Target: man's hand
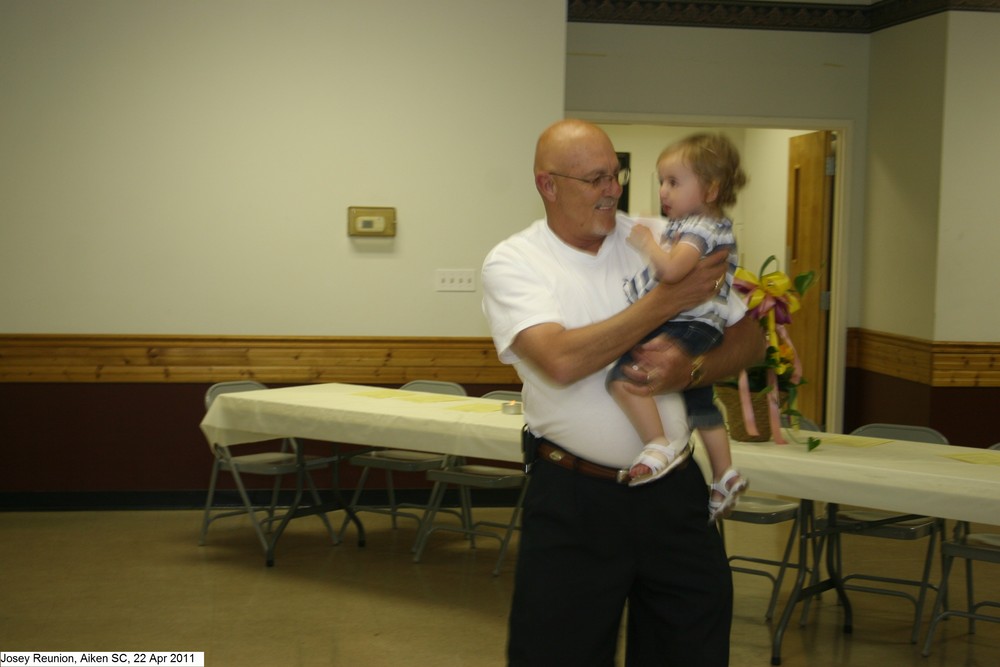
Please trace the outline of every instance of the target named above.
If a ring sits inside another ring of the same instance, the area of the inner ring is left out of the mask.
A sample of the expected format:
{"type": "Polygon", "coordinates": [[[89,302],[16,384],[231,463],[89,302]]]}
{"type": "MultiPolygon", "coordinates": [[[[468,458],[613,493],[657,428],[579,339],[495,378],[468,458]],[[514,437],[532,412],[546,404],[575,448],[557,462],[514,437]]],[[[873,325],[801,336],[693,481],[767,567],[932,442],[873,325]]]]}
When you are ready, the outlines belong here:
{"type": "Polygon", "coordinates": [[[621,384],[625,390],[636,395],[648,396],[657,393],[679,391],[686,387],[690,379],[692,359],[686,354],[684,350],[664,335],[660,335],[635,348],[633,352],[633,366],[623,366],[623,373],[633,382],[621,384]]]}
{"type": "MultiPolygon", "coordinates": [[[[632,382],[622,384],[625,390],[638,395],[646,396],[658,393],[683,390],[690,383],[694,360],[678,346],[663,335],[633,349],[633,367],[624,367],[623,372],[632,382]]],[[[763,359],[766,346],[758,325],[752,318],[746,317],[726,330],[722,344],[705,355],[702,367],[703,380],[695,386],[705,386],[723,378],[738,374],[740,370],[763,359]]]]}

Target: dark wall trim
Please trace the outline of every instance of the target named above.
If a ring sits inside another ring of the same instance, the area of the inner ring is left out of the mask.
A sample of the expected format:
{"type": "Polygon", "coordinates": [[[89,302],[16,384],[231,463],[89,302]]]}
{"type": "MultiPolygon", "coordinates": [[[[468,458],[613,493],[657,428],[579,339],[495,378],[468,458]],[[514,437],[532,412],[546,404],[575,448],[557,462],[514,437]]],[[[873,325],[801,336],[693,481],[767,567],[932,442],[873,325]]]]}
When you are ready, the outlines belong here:
{"type": "MultiPolygon", "coordinates": [[[[207,492],[203,490],[192,491],[94,492],[26,492],[14,493],[0,492],[0,511],[44,511],[165,510],[200,510],[204,508],[207,492]]],[[[471,497],[472,507],[513,507],[517,496],[508,489],[478,489],[471,497]]],[[[427,505],[431,488],[421,489],[395,489],[397,503],[427,505]]],[[[362,506],[388,506],[387,490],[366,490],[362,494],[358,504],[362,506]]],[[[235,491],[224,490],[216,494],[215,506],[243,507],[235,491]]],[[[442,507],[460,507],[460,498],[458,489],[447,489],[444,494],[442,507]]],[[[271,490],[248,491],[253,503],[263,506],[270,502],[271,490]]],[[[287,507],[291,502],[295,492],[286,489],[279,496],[279,507],[287,507]]],[[[355,490],[349,488],[341,490],[344,497],[350,498],[355,490]]]]}
{"type": "Polygon", "coordinates": [[[865,369],[847,367],[845,381],[844,432],[849,432],[861,425],[876,422],[909,424],[929,426],[943,433],[951,444],[974,447],[986,447],[1000,440],[995,425],[996,406],[1000,401],[1000,387],[972,387],[966,386],[934,387],[918,382],[865,369]]]}
{"type": "MultiPolygon", "coordinates": [[[[122,507],[183,506],[180,499],[204,498],[214,458],[199,425],[205,413],[204,396],[209,383],[120,383],[108,382],[0,383],[0,460],[5,474],[0,475],[0,511],[17,507],[122,507]],[[157,496],[172,496],[165,503],[157,496]]],[[[348,455],[359,449],[354,445],[303,441],[308,453],[348,455]]],[[[393,478],[397,490],[431,488],[423,473],[397,473],[393,478]]],[[[337,471],[338,487],[350,491],[358,485],[361,468],[342,462],[337,471]]],[[[514,389],[509,385],[464,385],[469,394],[476,397],[494,389],[514,389]]],[[[318,488],[331,488],[332,471],[319,471],[313,476],[318,488]]],[[[375,472],[365,489],[385,489],[384,476],[375,472]]],[[[230,476],[223,475],[218,486],[232,497],[234,485],[230,476]]],[[[256,476],[249,487],[268,490],[272,481],[256,476]]],[[[256,451],[256,446],[249,444],[240,449],[245,453],[256,451]]]]}
{"type": "Polygon", "coordinates": [[[568,22],[608,23],[662,26],[674,26],[854,33],[865,34],[945,11],[1000,12],[1000,0],[884,0],[871,5],[784,3],[748,1],[682,2],[667,0],[568,0],[568,22]]]}

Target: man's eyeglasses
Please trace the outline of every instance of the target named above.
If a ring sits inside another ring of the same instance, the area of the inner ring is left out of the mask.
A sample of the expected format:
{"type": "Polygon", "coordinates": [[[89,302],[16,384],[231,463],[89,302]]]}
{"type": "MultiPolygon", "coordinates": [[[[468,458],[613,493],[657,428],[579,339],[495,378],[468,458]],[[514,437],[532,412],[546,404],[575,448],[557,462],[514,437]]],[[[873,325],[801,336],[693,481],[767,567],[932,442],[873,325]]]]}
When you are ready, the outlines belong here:
{"type": "Polygon", "coordinates": [[[550,172],[550,175],[579,181],[587,184],[596,189],[604,188],[616,181],[620,186],[624,186],[629,182],[630,176],[630,171],[627,167],[621,169],[613,174],[606,174],[590,179],[550,172]]]}

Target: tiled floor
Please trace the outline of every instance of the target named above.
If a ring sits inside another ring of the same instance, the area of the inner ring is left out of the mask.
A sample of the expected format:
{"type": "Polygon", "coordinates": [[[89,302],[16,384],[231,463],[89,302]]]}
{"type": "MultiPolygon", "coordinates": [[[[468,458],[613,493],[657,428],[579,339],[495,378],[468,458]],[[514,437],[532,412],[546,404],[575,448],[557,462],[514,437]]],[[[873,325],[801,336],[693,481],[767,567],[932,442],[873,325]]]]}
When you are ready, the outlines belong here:
{"type": "MultiPolygon", "coordinates": [[[[496,558],[495,542],[484,540],[474,552],[459,535],[434,534],[421,564],[410,562],[415,527],[408,521],[392,532],[385,517],[362,514],[368,531],[368,546],[359,550],[351,532],[345,545],[331,546],[318,520],[309,517],[294,523],[278,547],[276,567],[266,568],[258,545],[245,519],[222,520],[212,526],[206,547],[196,545],[201,513],[193,511],[1,513],[0,523],[0,651],[116,651],[123,650],[204,651],[208,667],[273,665],[290,666],[492,666],[504,664],[505,620],[511,591],[513,558],[508,559],[499,578],[490,575],[496,558]]],[[[966,622],[957,618],[942,625],[929,659],[908,641],[911,606],[903,599],[852,593],[855,616],[853,635],[841,633],[842,613],[831,593],[824,594],[804,628],[794,623],[785,635],[782,663],[788,667],[890,664],[894,667],[993,666],[1000,664],[1000,624],[979,623],[976,635],[968,635],[966,622]]],[[[770,665],[770,626],[763,620],[769,585],[763,578],[737,574],[731,665],[770,665]]],[[[890,573],[917,572],[921,545],[853,538],[845,544],[845,560],[890,573]]],[[[785,528],[731,524],[726,534],[733,551],[777,555],[785,528]]],[[[1000,569],[980,564],[976,588],[1000,600],[1000,569]]],[[[952,585],[960,597],[962,568],[957,566],[952,585]]]]}

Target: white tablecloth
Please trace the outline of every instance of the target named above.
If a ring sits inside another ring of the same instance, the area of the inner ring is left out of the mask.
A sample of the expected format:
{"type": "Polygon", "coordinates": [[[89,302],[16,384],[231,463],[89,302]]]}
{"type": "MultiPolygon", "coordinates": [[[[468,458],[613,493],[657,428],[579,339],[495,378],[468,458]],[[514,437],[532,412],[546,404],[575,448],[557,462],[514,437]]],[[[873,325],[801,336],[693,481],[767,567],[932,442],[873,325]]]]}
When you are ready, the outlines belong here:
{"type": "MultiPolygon", "coordinates": [[[[1000,452],[958,446],[864,438],[841,435],[814,433],[823,443],[810,453],[804,444],[732,443],[734,463],[751,479],[751,489],[799,498],[863,506],[895,511],[1000,525],[1000,452]]],[[[796,437],[804,441],[807,434],[803,432],[796,437]]]]}
{"type": "MultiPolygon", "coordinates": [[[[521,462],[520,434],[523,417],[502,413],[499,401],[394,390],[343,384],[321,384],[226,394],[217,397],[200,426],[211,443],[230,445],[288,436],[334,442],[391,447],[515,462],[521,462]]],[[[964,447],[817,434],[824,442],[810,453],[804,444],[732,443],[733,461],[750,480],[754,491],[991,524],[1000,524],[1000,452],[964,447]]],[[[805,441],[805,431],[797,437],[805,441]]]]}
{"type": "Polygon", "coordinates": [[[277,389],[222,394],[216,398],[200,426],[211,443],[230,445],[288,436],[333,442],[380,446],[516,462],[522,461],[520,439],[523,416],[503,413],[498,400],[386,389],[346,384],[318,384],[277,389]]]}

